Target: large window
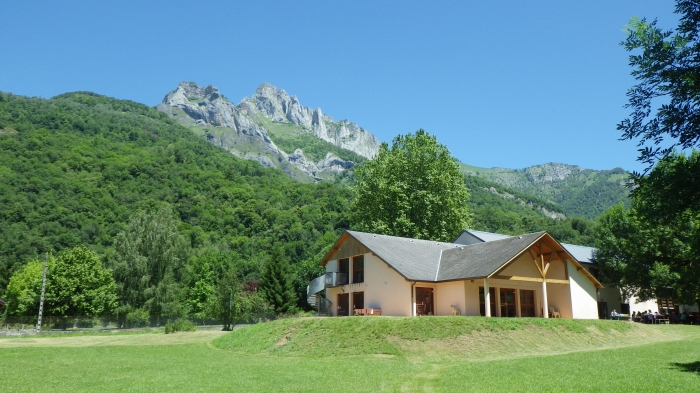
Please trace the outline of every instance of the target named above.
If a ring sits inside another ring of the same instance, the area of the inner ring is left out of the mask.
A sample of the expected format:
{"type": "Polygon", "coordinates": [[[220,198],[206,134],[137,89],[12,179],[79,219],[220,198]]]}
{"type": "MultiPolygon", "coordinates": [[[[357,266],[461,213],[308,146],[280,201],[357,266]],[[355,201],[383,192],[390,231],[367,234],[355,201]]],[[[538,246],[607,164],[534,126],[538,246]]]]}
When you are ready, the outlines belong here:
{"type": "Polygon", "coordinates": [[[516,317],[516,306],[515,289],[507,289],[501,288],[500,291],[501,315],[501,317],[516,317]]]}
{"type": "Polygon", "coordinates": [[[348,273],[349,271],[349,258],[343,258],[338,260],[338,271],[342,273],[348,273]]]}
{"type": "MultiPolygon", "coordinates": [[[[489,288],[490,300],[490,304],[491,316],[496,316],[495,293],[495,288],[491,287],[493,288],[489,288]]],[[[479,287],[480,310],[480,315],[485,317],[485,304],[484,289],[483,287],[479,287]]]]}
{"type": "Polygon", "coordinates": [[[520,299],[521,317],[535,317],[535,295],[533,290],[526,290],[520,289],[520,299]]]}
{"type": "Polygon", "coordinates": [[[362,255],[353,257],[353,278],[352,283],[364,283],[364,257],[365,256],[362,255]]]}

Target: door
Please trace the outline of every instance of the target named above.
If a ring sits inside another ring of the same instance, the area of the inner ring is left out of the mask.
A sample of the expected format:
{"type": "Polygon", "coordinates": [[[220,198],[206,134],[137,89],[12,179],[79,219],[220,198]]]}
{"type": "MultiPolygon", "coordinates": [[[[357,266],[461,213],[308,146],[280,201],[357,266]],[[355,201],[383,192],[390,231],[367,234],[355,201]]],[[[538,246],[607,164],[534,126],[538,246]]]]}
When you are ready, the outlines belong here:
{"type": "Polygon", "coordinates": [[[500,289],[501,315],[501,317],[516,317],[516,310],[515,289],[500,289]]]}
{"type": "Polygon", "coordinates": [[[353,295],[353,308],[354,310],[359,309],[364,309],[364,292],[354,292],[353,295]]]}
{"type": "Polygon", "coordinates": [[[337,316],[349,316],[349,294],[347,293],[337,294],[337,316]]]}
{"type": "Polygon", "coordinates": [[[416,295],[416,315],[434,315],[433,288],[419,287],[415,287],[416,295]]]}
{"type": "Polygon", "coordinates": [[[534,290],[526,290],[520,289],[520,299],[521,317],[535,317],[535,294],[534,290]]]}

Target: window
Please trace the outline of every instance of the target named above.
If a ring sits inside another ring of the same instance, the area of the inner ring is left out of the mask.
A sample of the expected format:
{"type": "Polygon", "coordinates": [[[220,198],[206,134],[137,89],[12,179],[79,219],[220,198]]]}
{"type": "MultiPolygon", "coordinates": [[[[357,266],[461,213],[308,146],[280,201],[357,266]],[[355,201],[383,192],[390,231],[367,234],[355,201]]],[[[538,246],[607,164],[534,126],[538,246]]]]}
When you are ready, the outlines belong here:
{"type": "Polygon", "coordinates": [[[348,273],[349,271],[349,258],[343,258],[338,260],[338,271],[342,273],[348,273]]]}
{"type": "MultiPolygon", "coordinates": [[[[489,288],[490,300],[490,306],[491,316],[496,316],[495,295],[495,288],[491,287],[493,288],[489,288]]],[[[484,288],[479,286],[480,313],[481,316],[485,316],[485,309],[484,288]]]]}
{"type": "Polygon", "coordinates": [[[520,299],[521,317],[535,317],[535,298],[533,290],[524,290],[520,289],[520,299]]]}
{"type": "Polygon", "coordinates": [[[353,257],[353,278],[352,283],[364,283],[364,257],[365,256],[362,255],[353,257]]]}

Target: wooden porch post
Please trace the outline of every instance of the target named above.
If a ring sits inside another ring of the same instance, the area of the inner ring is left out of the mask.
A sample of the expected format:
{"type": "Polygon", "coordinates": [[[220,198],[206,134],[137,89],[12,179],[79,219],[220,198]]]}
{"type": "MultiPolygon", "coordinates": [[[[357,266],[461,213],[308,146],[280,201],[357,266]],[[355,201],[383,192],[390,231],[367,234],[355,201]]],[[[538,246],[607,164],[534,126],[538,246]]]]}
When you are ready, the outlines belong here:
{"type": "Polygon", "coordinates": [[[544,278],[542,282],[543,302],[543,318],[548,318],[548,309],[547,292],[546,281],[544,278]]]}
{"type": "Polygon", "coordinates": [[[490,296],[489,279],[485,277],[484,282],[484,290],[485,310],[485,317],[491,317],[490,302],[490,296]]]}

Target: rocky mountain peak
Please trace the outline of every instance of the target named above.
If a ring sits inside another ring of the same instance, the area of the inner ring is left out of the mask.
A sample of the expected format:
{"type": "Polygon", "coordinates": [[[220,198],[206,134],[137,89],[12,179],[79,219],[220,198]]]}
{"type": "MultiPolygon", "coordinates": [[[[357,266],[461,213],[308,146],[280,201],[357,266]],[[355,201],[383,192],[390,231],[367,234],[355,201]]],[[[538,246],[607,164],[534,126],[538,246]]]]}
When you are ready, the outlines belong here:
{"type": "Polygon", "coordinates": [[[278,167],[294,177],[293,167],[316,181],[322,180],[316,174],[336,174],[355,165],[352,161],[343,160],[330,152],[317,163],[308,160],[299,148],[289,155],[274,144],[258,115],[262,115],[273,122],[288,123],[301,127],[298,132],[311,134],[327,142],[369,158],[375,157],[380,144],[375,136],[355,124],[345,120],[336,122],[329,116],[323,114],[319,108],[313,109],[302,106],[296,96],[292,96],[268,83],[260,84],[252,98],[244,98],[238,106],[232,103],[222,95],[214,85],[202,87],[192,82],[181,82],[176,89],[167,94],[157,109],[174,117],[186,124],[205,128],[207,140],[242,158],[255,160],[266,166],[278,167]],[[208,127],[220,127],[209,131],[208,127]]]}

